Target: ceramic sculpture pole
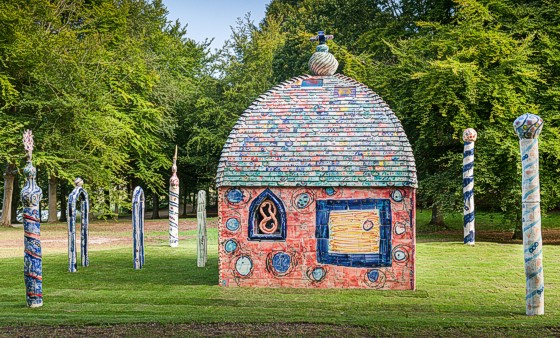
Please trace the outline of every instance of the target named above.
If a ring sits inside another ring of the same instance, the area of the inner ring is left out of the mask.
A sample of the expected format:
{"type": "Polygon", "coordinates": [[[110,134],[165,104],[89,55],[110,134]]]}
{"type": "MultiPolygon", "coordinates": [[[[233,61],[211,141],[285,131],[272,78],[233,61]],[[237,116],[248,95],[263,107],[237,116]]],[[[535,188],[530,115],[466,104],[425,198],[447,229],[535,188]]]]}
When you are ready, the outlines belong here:
{"type": "Polygon", "coordinates": [[[76,216],[77,212],[76,203],[78,199],[81,199],[81,262],[81,266],[85,267],[89,266],[88,241],[89,233],[88,229],[89,221],[89,198],[87,193],[83,188],[83,181],[81,178],[77,178],[74,182],[76,186],[69,196],[68,199],[67,211],[68,229],[68,272],[77,272],[76,255],[76,216]]]}
{"type": "Polygon", "coordinates": [[[138,186],[133,190],[132,214],[133,236],[133,263],[134,269],[141,269],[144,264],[144,206],[145,202],[144,193],[142,188],[138,186]]]}
{"type": "Polygon", "coordinates": [[[197,267],[204,267],[207,261],[207,241],[206,218],[206,191],[202,190],[198,192],[197,201],[197,219],[198,223],[197,230],[198,228],[197,255],[197,267]]]}
{"type": "Polygon", "coordinates": [[[179,213],[179,180],[177,176],[177,164],[176,166],[177,158],[177,145],[175,149],[175,154],[173,158],[172,175],[170,179],[169,198],[169,243],[170,247],[178,247],[179,233],[178,225],[179,213]]]}
{"type": "Polygon", "coordinates": [[[474,195],[473,191],[474,185],[474,146],[477,136],[477,132],[471,128],[466,128],[463,133],[464,148],[463,159],[463,190],[464,212],[464,244],[471,245],[475,245],[475,214],[474,195]]]}
{"type": "Polygon", "coordinates": [[[523,238],[526,284],[526,315],[544,315],[544,283],[542,253],[541,218],[540,205],[539,161],[538,142],[538,137],[542,129],[543,121],[539,116],[527,113],[517,118],[514,123],[514,128],[520,139],[520,144],[522,168],[522,216],[523,238]]]}
{"type": "Polygon", "coordinates": [[[36,182],[36,170],[32,163],[33,137],[31,130],[26,130],[23,135],[23,141],[27,156],[27,164],[23,171],[26,177],[26,181],[21,193],[23,208],[24,236],[24,277],[26,289],[26,299],[28,307],[39,307],[43,305],[42,288],[42,254],[40,236],[40,223],[39,206],[42,196],[42,191],[36,182]]]}

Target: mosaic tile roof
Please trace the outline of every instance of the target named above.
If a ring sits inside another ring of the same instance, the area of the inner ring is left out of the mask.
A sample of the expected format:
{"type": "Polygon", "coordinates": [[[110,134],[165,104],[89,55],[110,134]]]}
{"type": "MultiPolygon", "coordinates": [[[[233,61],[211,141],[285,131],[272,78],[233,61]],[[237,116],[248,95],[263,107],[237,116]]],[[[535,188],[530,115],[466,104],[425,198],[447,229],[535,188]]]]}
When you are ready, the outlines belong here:
{"type": "Polygon", "coordinates": [[[217,186],[337,186],[374,187],[397,186],[417,187],[416,170],[412,149],[399,120],[384,101],[366,86],[346,76],[336,74],[332,76],[300,76],[278,85],[259,97],[241,116],[232,131],[223,149],[217,172],[217,186]]]}

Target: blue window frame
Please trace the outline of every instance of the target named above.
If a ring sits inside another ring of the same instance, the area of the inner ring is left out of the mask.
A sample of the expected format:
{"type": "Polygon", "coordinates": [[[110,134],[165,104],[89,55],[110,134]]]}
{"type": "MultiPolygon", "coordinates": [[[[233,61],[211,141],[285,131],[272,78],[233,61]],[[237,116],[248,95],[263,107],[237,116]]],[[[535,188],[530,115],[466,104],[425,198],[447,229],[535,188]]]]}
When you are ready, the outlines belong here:
{"type": "Polygon", "coordinates": [[[261,240],[282,241],[286,239],[286,214],[284,206],[281,200],[271,191],[271,190],[267,189],[263,192],[252,201],[249,211],[248,238],[250,240],[261,240]],[[262,216],[261,211],[267,216],[266,218],[262,216]],[[267,221],[269,215],[273,220],[267,221]]]}
{"type": "Polygon", "coordinates": [[[317,251],[317,260],[319,263],[352,267],[382,267],[391,266],[391,225],[392,223],[390,201],[389,199],[353,199],[349,200],[318,200],[316,206],[316,229],[317,251]],[[329,220],[331,211],[362,210],[374,210],[378,209],[379,219],[379,252],[351,253],[339,253],[330,251],[329,220]]]}

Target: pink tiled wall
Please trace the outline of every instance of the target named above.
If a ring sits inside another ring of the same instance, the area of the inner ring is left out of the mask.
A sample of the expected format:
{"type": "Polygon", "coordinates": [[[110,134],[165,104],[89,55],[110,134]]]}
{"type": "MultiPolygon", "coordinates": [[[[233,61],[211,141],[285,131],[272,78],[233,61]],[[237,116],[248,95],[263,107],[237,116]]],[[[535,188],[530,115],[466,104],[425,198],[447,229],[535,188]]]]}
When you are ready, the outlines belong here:
{"type": "Polygon", "coordinates": [[[250,203],[267,188],[240,188],[244,197],[241,202],[231,203],[225,198],[230,188],[222,187],[219,191],[219,266],[220,285],[227,286],[338,288],[364,288],[406,290],[415,289],[415,190],[411,188],[398,188],[405,198],[400,202],[395,202],[391,197],[391,192],[397,188],[356,188],[344,187],[336,188],[334,195],[328,196],[324,188],[303,188],[295,187],[269,188],[272,192],[282,200],[287,214],[287,233],[286,240],[277,242],[248,240],[248,216],[250,203]],[[365,199],[364,198],[391,199],[392,225],[391,233],[393,256],[391,267],[380,267],[360,268],[321,264],[317,263],[315,231],[316,217],[315,200],[340,199],[365,199]],[[270,266],[272,255],[278,252],[284,252],[290,255],[292,264],[287,272],[280,277],[270,266]],[[235,266],[237,259],[242,256],[249,256],[253,266],[251,272],[244,277],[236,272],[235,266]],[[305,209],[296,209],[295,198],[303,192],[307,192],[314,199],[305,209]],[[225,223],[229,218],[237,218],[240,222],[240,228],[233,232],[228,230],[225,223]],[[229,238],[237,242],[237,249],[229,254],[224,247],[229,238]],[[325,276],[318,281],[313,277],[312,271],[317,268],[321,268],[325,276]],[[378,279],[374,282],[367,277],[370,270],[377,270],[378,279]],[[399,259],[395,259],[395,250],[400,250],[399,259]]]}

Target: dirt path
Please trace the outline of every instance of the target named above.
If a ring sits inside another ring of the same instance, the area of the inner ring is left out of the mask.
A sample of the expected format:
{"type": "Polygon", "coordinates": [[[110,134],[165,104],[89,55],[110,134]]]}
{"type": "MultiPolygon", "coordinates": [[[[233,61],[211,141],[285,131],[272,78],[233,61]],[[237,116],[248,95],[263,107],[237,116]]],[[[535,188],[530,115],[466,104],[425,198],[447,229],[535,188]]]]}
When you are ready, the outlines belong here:
{"type": "MultiPolygon", "coordinates": [[[[90,250],[113,248],[127,246],[131,246],[131,224],[130,220],[123,220],[118,222],[110,221],[96,221],[89,224],[89,244],[92,246],[90,250]]],[[[68,243],[67,234],[67,224],[61,222],[52,224],[46,223],[41,225],[41,239],[43,254],[48,254],[66,252],[68,243]]],[[[23,226],[20,224],[12,228],[0,228],[0,258],[17,257],[23,257],[23,226]]],[[[162,220],[145,220],[145,233],[150,235],[146,237],[146,244],[161,242],[167,240],[168,222],[167,218],[162,220]]],[[[195,230],[197,226],[197,220],[191,218],[187,219],[180,219],[180,228],[181,232],[188,230],[195,230]]],[[[217,227],[217,218],[210,218],[207,223],[208,228],[217,227]]],[[[77,231],[77,246],[80,240],[79,225],[77,231]]],[[[189,236],[181,235],[179,239],[185,239],[189,236]]]]}
{"type": "MultiPolygon", "coordinates": [[[[94,221],[89,225],[90,250],[94,250],[130,246],[131,242],[131,222],[128,218],[117,222],[113,221],[94,221]]],[[[58,222],[53,224],[47,223],[42,224],[41,234],[42,238],[43,254],[61,253],[67,251],[67,224],[58,222]]],[[[12,228],[6,228],[0,227],[0,258],[17,257],[23,257],[23,228],[20,224],[12,228]]],[[[160,243],[167,240],[168,219],[153,220],[145,219],[146,244],[160,243]]],[[[477,231],[477,241],[484,242],[493,242],[505,244],[521,244],[522,240],[511,240],[512,232],[490,231],[477,231]]],[[[418,242],[431,242],[439,240],[445,242],[452,241],[456,238],[462,238],[462,232],[454,231],[443,231],[429,234],[419,234],[418,242]]],[[[543,230],[543,240],[545,245],[560,245],[560,229],[543,230]]],[[[184,234],[184,230],[196,230],[197,224],[195,218],[180,219],[181,240],[190,237],[184,234]]],[[[217,228],[217,218],[209,218],[207,224],[209,228],[217,228]]],[[[79,232],[76,238],[79,244],[79,232]]]]}

